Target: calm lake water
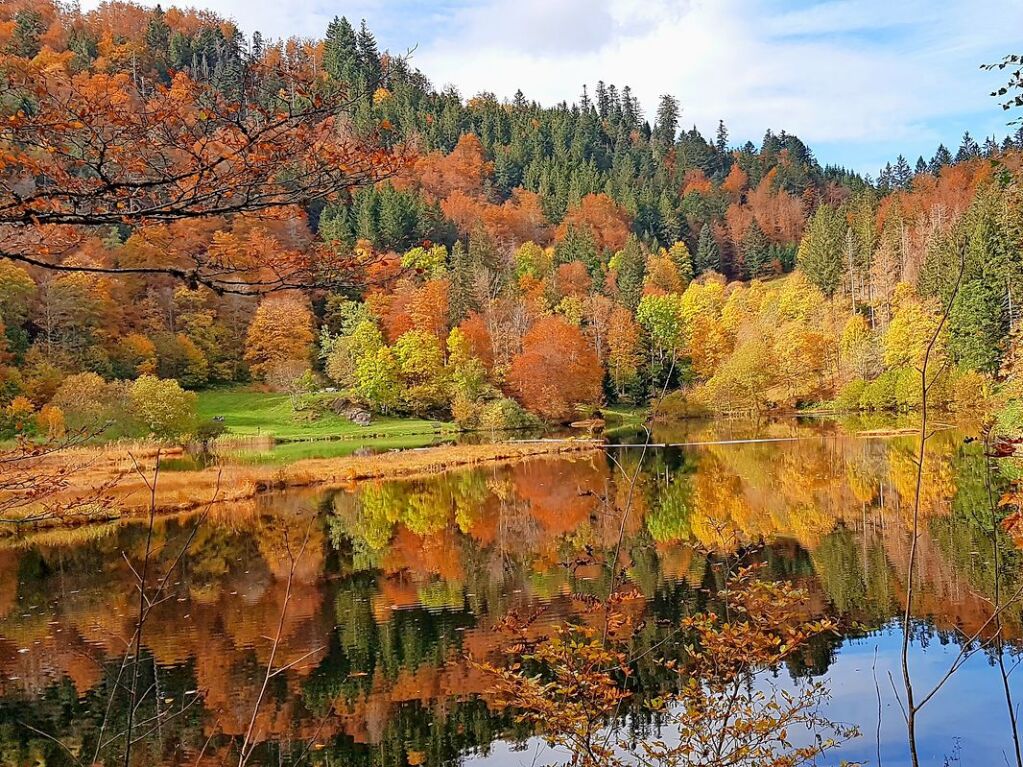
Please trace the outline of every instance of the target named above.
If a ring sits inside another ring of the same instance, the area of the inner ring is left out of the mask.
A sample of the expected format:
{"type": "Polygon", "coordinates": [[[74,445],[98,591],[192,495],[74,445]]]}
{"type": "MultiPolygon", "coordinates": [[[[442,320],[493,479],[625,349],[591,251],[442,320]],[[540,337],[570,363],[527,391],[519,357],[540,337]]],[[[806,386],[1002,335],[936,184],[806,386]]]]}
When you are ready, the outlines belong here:
{"type": "MultiPolygon", "coordinates": [[[[250,764],[408,765],[534,765],[557,759],[509,714],[489,707],[488,681],[467,659],[498,655],[509,638],[495,628],[508,613],[539,614],[536,630],[580,615],[580,594],[606,595],[610,577],[598,554],[615,546],[629,495],[628,475],[641,469],[624,527],[623,563],[649,620],[638,641],[654,646],[681,616],[703,608],[739,555],[766,563],[767,572],[805,588],[809,614],[837,616],[845,634],[820,641],[780,671],[774,682],[783,686],[823,677],[832,685],[831,718],[860,726],[863,735],[831,758],[890,765],[908,764],[904,725],[891,680],[900,680],[899,658],[915,472],[915,438],[863,434],[888,422],[787,421],[701,424],[653,435],[656,442],[734,442],[651,449],[619,448],[605,453],[454,472],[423,481],[370,483],[351,490],[278,494],[215,509],[196,527],[196,515],[158,522],[152,573],[172,573],[145,626],[139,669],[135,764],[237,763],[237,746],[248,730],[257,745],[250,764]],[[280,638],[269,680],[265,672],[279,624],[280,638]]],[[[119,672],[133,633],[138,600],[134,571],[147,545],[145,525],[120,524],[0,542],[0,765],[61,764],[93,760],[117,762],[128,705],[122,691],[132,675],[119,672]]],[[[988,636],[995,576],[989,488],[996,498],[1016,467],[1002,462],[989,477],[977,443],[965,442],[969,430],[948,428],[928,443],[911,670],[921,690],[940,678],[974,632],[988,636]]],[[[1014,761],[1004,688],[993,649],[976,653],[919,715],[923,764],[1002,764],[1014,761]]],[[[1005,668],[1014,670],[1023,641],[1023,612],[1013,607],[1004,614],[1005,668]]],[[[1009,541],[999,534],[1002,594],[1018,589],[1023,561],[1009,541]]],[[[639,675],[647,695],[667,689],[672,681],[653,672],[639,675]]],[[[1008,674],[1011,692],[1023,700],[1023,671],[1008,674]]],[[[649,725],[638,701],[629,722],[640,731],[649,725]]]]}

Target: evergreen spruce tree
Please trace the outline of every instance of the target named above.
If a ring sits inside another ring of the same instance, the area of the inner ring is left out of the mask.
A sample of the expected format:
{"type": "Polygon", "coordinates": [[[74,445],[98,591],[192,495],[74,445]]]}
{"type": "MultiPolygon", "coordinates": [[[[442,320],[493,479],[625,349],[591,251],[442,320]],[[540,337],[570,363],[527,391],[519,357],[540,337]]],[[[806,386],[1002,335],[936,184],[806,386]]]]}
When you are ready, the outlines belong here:
{"type": "Polygon", "coordinates": [[[185,70],[191,68],[195,57],[191,38],[183,33],[177,31],[172,34],[170,39],[168,61],[170,68],[180,70],[185,70]]]}
{"type": "Polygon", "coordinates": [[[449,253],[449,272],[450,276],[449,299],[449,313],[452,326],[462,320],[472,311],[476,309],[473,290],[474,274],[473,266],[469,254],[461,240],[457,240],[449,253]]]}
{"type": "Polygon", "coordinates": [[[666,247],[672,243],[679,241],[682,237],[683,229],[683,219],[679,214],[677,202],[673,200],[667,189],[659,196],[657,208],[659,225],[657,234],[660,242],[666,247]]]}
{"type": "Polygon", "coordinates": [[[345,17],[335,17],[328,26],[324,42],[324,56],[323,65],[325,70],[333,79],[346,85],[350,88],[355,88],[359,73],[359,60],[356,48],[356,36],[353,28],[345,17]]]}
{"type": "Polygon", "coordinates": [[[759,278],[770,274],[772,256],[769,242],[758,222],[754,219],[743,238],[741,249],[743,261],[743,270],[746,276],[751,279],[759,278]]]}
{"type": "Polygon", "coordinates": [[[171,30],[165,19],[165,15],[159,3],[154,9],[148,23],[145,35],[145,46],[153,58],[153,61],[161,79],[168,83],[167,77],[168,73],[167,62],[169,50],[171,30]]]}
{"type": "Polygon", "coordinates": [[[46,29],[44,19],[40,12],[30,8],[25,8],[14,14],[14,27],[9,45],[12,53],[25,58],[33,58],[41,51],[41,38],[46,29]]]}
{"type": "Polygon", "coordinates": [[[721,272],[722,267],[719,250],[712,231],[711,223],[705,223],[701,229],[694,261],[694,267],[697,275],[707,271],[721,272]]]}
{"type": "Polygon", "coordinates": [[[980,153],[980,148],[976,141],[971,136],[967,130],[963,136],[961,144],[957,152],[955,160],[957,163],[966,161],[978,157],[980,153]]]}
{"type": "Polygon", "coordinates": [[[844,217],[838,210],[827,204],[820,204],[810,220],[798,250],[797,261],[799,267],[810,281],[820,289],[826,296],[831,297],[841,285],[846,266],[844,256],[845,238],[847,226],[844,217]]]}
{"type": "Polygon", "coordinates": [[[591,275],[595,277],[599,275],[603,266],[602,259],[592,235],[589,229],[569,226],[564,236],[555,247],[554,260],[557,265],[578,261],[586,265],[591,275]]]}
{"type": "Polygon", "coordinates": [[[939,175],[942,168],[952,164],[952,157],[950,152],[943,144],[939,144],[939,146],[930,162],[929,167],[930,172],[935,176],[939,175]]]}
{"type": "Polygon", "coordinates": [[[378,195],[377,228],[378,245],[385,249],[402,252],[410,248],[417,239],[417,228],[418,220],[414,203],[408,194],[395,190],[392,186],[388,185],[381,188],[378,195]]]}
{"type": "Polygon", "coordinates": [[[597,111],[600,118],[605,120],[609,116],[610,110],[610,99],[608,91],[602,79],[597,84],[595,92],[597,111]]]}
{"type": "Polygon", "coordinates": [[[715,149],[722,154],[726,154],[728,147],[728,132],[723,120],[719,120],[715,143],[715,149]]]}
{"type": "Polygon", "coordinates": [[[623,250],[615,255],[615,264],[617,273],[616,281],[620,303],[632,311],[636,309],[642,296],[643,284],[645,276],[645,256],[640,242],[634,235],[630,235],[623,250]]]}
{"type": "Polygon", "coordinates": [[[998,372],[1003,344],[1008,335],[1009,325],[1002,301],[1002,291],[984,279],[977,278],[965,283],[957,294],[948,317],[949,351],[952,357],[960,366],[986,373],[994,374],[998,372]]]}
{"type": "Polygon", "coordinates": [[[357,238],[367,240],[371,242],[377,242],[378,207],[376,190],[370,187],[360,191],[355,199],[355,223],[354,228],[357,238]]]}
{"type": "Polygon", "coordinates": [[[900,153],[892,172],[892,180],[894,185],[898,188],[903,189],[907,188],[912,177],[912,171],[905,157],[900,153]]]}
{"type": "Polygon", "coordinates": [[[362,85],[364,89],[371,91],[382,84],[382,75],[380,57],[378,47],[374,36],[363,19],[360,25],[360,29],[356,38],[356,51],[362,79],[362,85]]]}

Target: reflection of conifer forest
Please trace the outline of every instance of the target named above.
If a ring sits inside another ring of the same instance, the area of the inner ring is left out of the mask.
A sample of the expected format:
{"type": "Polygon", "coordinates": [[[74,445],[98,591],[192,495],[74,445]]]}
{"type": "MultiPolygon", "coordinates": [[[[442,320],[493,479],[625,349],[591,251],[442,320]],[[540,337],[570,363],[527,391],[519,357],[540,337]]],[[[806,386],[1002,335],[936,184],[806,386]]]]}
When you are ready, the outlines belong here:
{"type": "MultiPolygon", "coordinates": [[[[593,620],[585,608],[587,594],[600,599],[609,589],[608,551],[614,547],[638,450],[623,450],[621,472],[604,456],[528,461],[506,467],[455,472],[427,480],[369,483],[352,492],[268,496],[203,522],[182,563],[180,579],[148,620],[142,683],[160,691],[145,704],[175,714],[136,746],[137,763],[194,763],[199,753],[223,756],[245,729],[267,659],[267,631],[281,613],[289,570],[283,547],[312,523],[309,542],[297,565],[276,665],[287,670],[273,679],[257,724],[259,762],[295,759],[307,747],[313,762],[352,765],[444,764],[487,749],[495,739],[522,741],[531,731],[495,703],[477,662],[500,656],[505,638],[497,628],[507,615],[543,612],[525,631],[540,635],[555,623],[593,620]]],[[[655,727],[658,719],[640,701],[671,689],[674,677],[642,649],[658,647],[683,617],[715,605],[717,591],[739,562],[763,562],[767,574],[806,589],[805,615],[836,617],[844,635],[820,635],[785,662],[794,679],[825,674],[846,637],[879,629],[897,618],[905,600],[905,568],[914,477],[913,438],[864,439],[835,424],[775,424],[747,427],[735,423],[730,432],[801,439],[792,442],[711,446],[694,450],[662,449],[649,454],[637,481],[620,560],[633,590],[623,610],[646,617],[632,638],[636,678],[643,693],[620,711],[633,728],[655,727]]],[[[95,748],[117,660],[133,624],[134,580],[119,550],[134,551],[145,545],[145,526],[128,525],[56,532],[0,551],[0,739],[6,764],[69,761],[47,732],[89,754],[95,748]]],[[[993,581],[988,499],[980,447],[949,429],[934,437],[929,450],[915,609],[921,632],[953,643],[985,626],[993,581]]],[[[157,524],[156,557],[171,557],[192,523],[185,517],[157,524]]],[[[1019,554],[1000,537],[1004,590],[1014,589],[1019,554]]],[[[1004,613],[1005,635],[1015,642],[1023,633],[1020,609],[1004,613]]],[[[696,427],[687,437],[707,437],[707,427],[696,427]]]]}

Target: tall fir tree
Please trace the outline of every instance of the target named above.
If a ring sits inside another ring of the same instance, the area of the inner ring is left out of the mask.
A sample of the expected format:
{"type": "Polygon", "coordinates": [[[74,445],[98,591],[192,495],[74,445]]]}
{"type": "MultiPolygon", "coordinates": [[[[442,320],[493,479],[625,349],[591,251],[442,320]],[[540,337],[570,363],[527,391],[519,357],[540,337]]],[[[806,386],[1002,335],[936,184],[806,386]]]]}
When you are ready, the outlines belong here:
{"type": "Polygon", "coordinates": [[[323,65],[326,72],[335,80],[343,83],[350,88],[354,88],[359,75],[359,59],[356,47],[356,37],[354,29],[345,17],[339,18],[335,16],[333,20],[328,26],[324,42],[324,56],[323,65]]]}
{"type": "Polygon", "coordinates": [[[952,157],[950,152],[943,144],[939,144],[937,149],[929,164],[928,168],[931,173],[936,176],[940,174],[942,168],[952,164],[952,157]]]}
{"type": "Polygon", "coordinates": [[[449,255],[449,270],[450,276],[449,299],[449,312],[451,324],[455,325],[466,317],[470,312],[478,309],[475,302],[474,291],[474,272],[473,265],[468,252],[460,239],[454,243],[449,255]]]}
{"type": "Polygon", "coordinates": [[[711,223],[705,223],[701,229],[694,261],[694,268],[697,275],[710,271],[721,272],[722,267],[719,249],[713,235],[711,223]]]}
{"type": "Polygon", "coordinates": [[[750,225],[742,240],[741,249],[744,276],[753,279],[764,277],[772,272],[772,255],[769,241],[758,222],[754,220],[750,225]]]}
{"type": "Polygon", "coordinates": [[[843,254],[845,245],[846,225],[845,218],[838,210],[827,204],[820,204],[810,220],[798,251],[797,260],[800,269],[812,283],[817,286],[827,297],[833,296],[841,284],[846,266],[843,254]]]}
{"type": "Polygon", "coordinates": [[[620,303],[632,311],[636,309],[642,296],[643,286],[645,275],[645,256],[640,241],[634,235],[630,235],[623,250],[615,255],[616,281],[620,303]]]}

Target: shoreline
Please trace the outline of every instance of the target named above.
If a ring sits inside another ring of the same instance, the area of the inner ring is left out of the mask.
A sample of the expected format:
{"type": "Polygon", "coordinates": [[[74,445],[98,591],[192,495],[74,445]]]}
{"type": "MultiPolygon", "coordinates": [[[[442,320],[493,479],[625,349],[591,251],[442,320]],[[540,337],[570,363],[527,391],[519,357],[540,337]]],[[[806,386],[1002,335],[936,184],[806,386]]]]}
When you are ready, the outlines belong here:
{"type": "MultiPolygon", "coordinates": [[[[185,472],[161,471],[156,488],[156,513],[162,515],[190,511],[204,507],[253,499],[269,492],[307,488],[334,489],[355,487],[359,482],[421,479],[454,470],[561,455],[581,455],[604,450],[606,444],[600,440],[570,440],[555,442],[508,442],[473,445],[438,445],[369,455],[302,459],[284,466],[231,464],[185,472]]],[[[120,451],[108,448],[95,452],[80,450],[47,459],[48,466],[75,465],[76,482],[47,501],[51,503],[89,495],[113,499],[116,512],[69,517],[54,516],[25,524],[12,519],[0,524],[0,536],[15,535],[22,531],[86,526],[143,517],[149,510],[150,492],[145,480],[133,469],[132,455],[148,479],[152,479],[158,453],[155,449],[129,455],[127,447],[120,451]]],[[[161,460],[181,456],[181,449],[159,452],[161,460]]],[[[34,510],[25,508],[25,517],[34,510]]]]}

